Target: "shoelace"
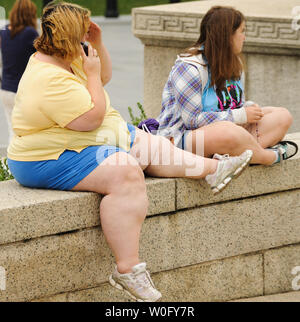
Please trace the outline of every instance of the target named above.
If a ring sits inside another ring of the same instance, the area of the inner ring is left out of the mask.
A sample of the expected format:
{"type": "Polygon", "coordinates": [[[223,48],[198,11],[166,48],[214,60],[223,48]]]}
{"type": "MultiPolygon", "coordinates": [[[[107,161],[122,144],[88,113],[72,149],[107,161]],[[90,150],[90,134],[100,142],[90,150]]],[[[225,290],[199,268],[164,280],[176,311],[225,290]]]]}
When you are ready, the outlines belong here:
{"type": "Polygon", "coordinates": [[[150,275],[147,270],[144,272],[138,273],[138,274],[134,276],[134,278],[137,283],[140,287],[144,287],[146,285],[148,287],[154,287],[154,286],[151,279],[150,275]]]}
{"type": "Polygon", "coordinates": [[[216,159],[220,161],[223,160],[230,158],[229,154],[227,154],[221,155],[217,154],[214,156],[218,157],[216,159]]]}

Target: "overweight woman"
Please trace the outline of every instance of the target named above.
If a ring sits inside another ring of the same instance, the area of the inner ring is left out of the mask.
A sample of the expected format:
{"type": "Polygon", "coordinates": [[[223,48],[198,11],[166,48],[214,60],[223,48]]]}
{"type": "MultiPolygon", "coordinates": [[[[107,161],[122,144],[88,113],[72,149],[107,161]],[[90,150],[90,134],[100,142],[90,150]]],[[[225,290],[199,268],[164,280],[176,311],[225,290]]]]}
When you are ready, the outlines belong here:
{"type": "Polygon", "coordinates": [[[156,177],[188,177],[196,179],[204,178],[215,194],[221,190],[246,167],[252,156],[252,150],[247,150],[237,157],[216,154],[213,159],[207,159],[177,148],[165,138],[149,134],[125,122],[117,111],[111,107],[109,97],[103,86],[110,80],[112,72],[110,57],[102,41],[101,30],[96,24],[90,21],[90,11],[77,5],[68,3],[50,3],[44,10],[41,20],[42,34],[35,42],[36,53],[32,55],[19,85],[12,117],[14,137],[8,148],[8,163],[11,171],[17,181],[26,187],[79,191],[92,191],[103,195],[100,206],[101,227],[116,260],[116,267],[109,279],[112,285],[126,292],[138,301],[157,301],[162,294],[156,289],[146,268],[146,264],[139,259],[139,239],[142,224],[146,216],[148,204],[144,174],[156,177]],[[84,51],[80,41],[89,41],[88,56],[84,51]]]}

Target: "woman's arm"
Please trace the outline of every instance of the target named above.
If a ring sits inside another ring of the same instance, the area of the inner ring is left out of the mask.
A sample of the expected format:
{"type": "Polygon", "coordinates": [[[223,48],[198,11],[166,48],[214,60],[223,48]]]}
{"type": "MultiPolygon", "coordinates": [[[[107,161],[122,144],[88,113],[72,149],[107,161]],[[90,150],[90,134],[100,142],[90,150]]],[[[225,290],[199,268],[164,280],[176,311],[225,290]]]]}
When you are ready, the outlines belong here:
{"type": "Polygon", "coordinates": [[[90,27],[88,33],[88,35],[86,39],[93,47],[93,48],[97,50],[101,63],[101,77],[103,86],[109,82],[112,76],[112,66],[110,56],[102,40],[102,33],[101,29],[98,25],[91,21],[90,27]]]}
{"type": "Polygon", "coordinates": [[[101,69],[101,77],[103,85],[103,86],[108,83],[111,79],[112,75],[112,66],[110,56],[104,44],[102,42],[99,48],[96,47],[95,49],[97,50],[101,63],[102,68],[101,69]]]}
{"type": "Polygon", "coordinates": [[[175,96],[176,100],[182,109],[182,119],[187,129],[196,129],[217,121],[229,121],[241,124],[246,122],[244,111],[238,111],[241,109],[237,109],[236,111],[228,109],[229,110],[218,112],[202,112],[202,82],[198,70],[190,64],[182,63],[173,70],[172,77],[172,81],[175,92],[175,96]]]}
{"type": "Polygon", "coordinates": [[[90,55],[86,56],[82,48],[83,66],[84,70],[87,76],[87,88],[91,96],[94,106],[92,109],[81,115],[66,125],[67,128],[72,130],[79,131],[91,131],[99,127],[103,121],[106,109],[106,103],[105,96],[101,79],[100,75],[101,73],[101,65],[99,60],[96,55],[97,54],[96,50],[89,46],[89,54],[90,55]]]}

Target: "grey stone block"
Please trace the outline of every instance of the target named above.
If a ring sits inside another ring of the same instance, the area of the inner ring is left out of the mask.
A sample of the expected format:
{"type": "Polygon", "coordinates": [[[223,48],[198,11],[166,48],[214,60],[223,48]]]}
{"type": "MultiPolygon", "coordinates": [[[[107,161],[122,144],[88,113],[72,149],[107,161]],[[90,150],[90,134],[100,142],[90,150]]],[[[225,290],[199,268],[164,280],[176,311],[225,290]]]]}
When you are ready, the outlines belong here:
{"type": "MultiPolygon", "coordinates": [[[[295,291],[294,286],[300,286],[299,280],[300,272],[300,244],[296,245],[293,245],[277,249],[267,251],[264,255],[264,275],[265,287],[265,295],[272,294],[293,291],[295,291]],[[294,275],[293,270],[295,270],[294,275]]],[[[287,235],[291,232],[286,229],[286,233],[287,235]]],[[[300,224],[300,216],[298,221],[300,224]]]]}
{"type": "MultiPolygon", "coordinates": [[[[262,255],[253,255],[251,256],[243,256],[197,265],[190,266],[169,271],[160,272],[152,275],[155,286],[160,290],[163,296],[161,301],[168,302],[195,302],[224,301],[245,296],[256,296],[262,294],[263,286],[262,255]]],[[[69,294],[69,301],[76,302],[84,301],[82,302],[98,301],[102,302],[119,301],[124,302],[133,300],[123,292],[115,289],[106,283],[99,287],[93,289],[75,292],[69,294]]]]}
{"type": "MultiPolygon", "coordinates": [[[[149,217],[145,221],[141,232],[140,255],[141,261],[146,261],[150,271],[154,273],[172,270],[211,261],[220,260],[220,266],[226,258],[300,242],[299,231],[300,227],[299,214],[299,190],[295,190],[239,201],[198,208],[173,214],[149,217]],[[283,202],[287,206],[283,215],[280,209],[283,202]]],[[[29,241],[0,246],[0,265],[4,267],[7,273],[7,290],[0,293],[0,301],[24,301],[48,297],[60,293],[97,287],[106,281],[114,266],[114,260],[100,227],[75,232],[33,239],[29,241]]],[[[160,283],[166,283],[164,278],[160,283]]],[[[251,294],[255,296],[261,294],[251,294]]],[[[249,295],[240,295],[244,297],[249,295]]]]}
{"type": "Polygon", "coordinates": [[[247,298],[231,301],[234,302],[300,302],[300,292],[298,291],[294,291],[296,292],[289,292],[272,295],[249,298],[247,298]]]}
{"type": "MultiPolygon", "coordinates": [[[[72,192],[38,189],[32,189],[23,187],[17,184],[15,180],[0,182],[0,244],[4,244],[37,237],[92,227],[100,225],[99,205],[101,200],[101,196],[95,193],[85,192],[72,192]]],[[[148,215],[158,214],[175,210],[175,179],[157,179],[147,178],[146,180],[149,203],[149,210],[148,215]]]]}

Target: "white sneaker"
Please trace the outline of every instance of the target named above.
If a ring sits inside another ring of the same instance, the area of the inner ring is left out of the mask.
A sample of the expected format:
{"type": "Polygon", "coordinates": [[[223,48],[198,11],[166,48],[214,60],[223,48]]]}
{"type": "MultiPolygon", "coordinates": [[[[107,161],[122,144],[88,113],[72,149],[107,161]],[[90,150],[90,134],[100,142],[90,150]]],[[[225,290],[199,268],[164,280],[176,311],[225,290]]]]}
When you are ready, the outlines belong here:
{"type": "Polygon", "coordinates": [[[219,160],[217,169],[215,173],[206,176],[205,178],[207,182],[211,187],[214,194],[218,193],[225,188],[232,179],[233,178],[241,174],[241,173],[246,167],[249,163],[254,153],[250,150],[247,150],[239,156],[230,158],[228,154],[224,155],[215,154],[213,158],[219,160]]]}
{"type": "Polygon", "coordinates": [[[132,268],[132,273],[120,274],[116,268],[112,275],[110,275],[109,280],[110,284],[120,290],[124,290],[127,294],[139,302],[154,302],[161,298],[161,293],[156,289],[148,271],[146,269],[146,263],[139,263],[132,268]]]}

